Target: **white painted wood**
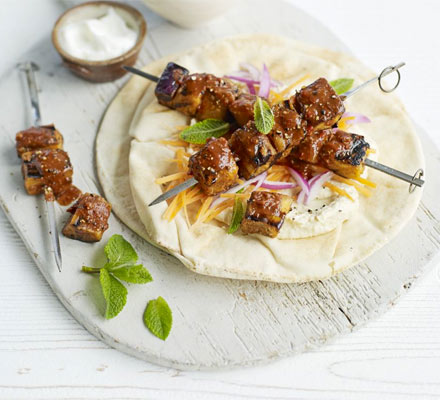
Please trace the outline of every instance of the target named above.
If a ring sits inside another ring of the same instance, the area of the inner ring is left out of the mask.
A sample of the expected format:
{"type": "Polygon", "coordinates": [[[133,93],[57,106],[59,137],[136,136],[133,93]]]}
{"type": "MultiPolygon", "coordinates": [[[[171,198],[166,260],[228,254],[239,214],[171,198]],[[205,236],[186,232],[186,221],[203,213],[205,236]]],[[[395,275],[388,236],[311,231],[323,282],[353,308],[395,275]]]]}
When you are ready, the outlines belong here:
{"type": "MultiPolygon", "coordinates": [[[[2,279],[0,283],[1,300],[0,321],[0,399],[21,398],[37,399],[80,398],[112,399],[117,398],[183,398],[187,399],[226,398],[330,398],[334,399],[397,398],[440,398],[438,372],[440,363],[440,324],[439,270],[433,271],[425,276],[422,282],[383,317],[360,330],[318,350],[280,361],[264,367],[215,373],[178,372],[154,366],[124,355],[108,348],[82,329],[59,304],[27,255],[23,252],[21,243],[5,219],[0,217],[0,242],[2,279]]],[[[353,25],[347,17],[355,13],[347,2],[341,1],[337,5],[318,2],[310,5],[310,9],[322,9],[323,15],[333,9],[348,32],[353,25]]],[[[434,109],[435,104],[429,102],[417,108],[419,116],[434,109]]],[[[429,76],[421,76],[415,87],[428,88],[429,76]]],[[[361,35],[353,28],[353,46],[361,35]]],[[[433,55],[428,59],[435,64],[439,60],[433,55]]],[[[392,4],[380,11],[392,10],[392,4]]],[[[372,54],[364,54],[373,59],[372,54]]],[[[382,66],[379,58],[377,66],[382,66]]]]}

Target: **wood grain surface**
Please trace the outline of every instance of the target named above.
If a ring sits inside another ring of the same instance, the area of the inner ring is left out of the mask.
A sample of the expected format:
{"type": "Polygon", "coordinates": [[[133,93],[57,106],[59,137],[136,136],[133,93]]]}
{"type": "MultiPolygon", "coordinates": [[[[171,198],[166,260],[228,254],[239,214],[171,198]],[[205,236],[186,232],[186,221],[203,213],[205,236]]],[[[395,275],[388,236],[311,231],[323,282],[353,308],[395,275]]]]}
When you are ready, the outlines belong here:
{"type": "Polygon", "coordinates": [[[440,398],[438,367],[440,359],[439,314],[440,306],[438,269],[433,270],[424,277],[421,283],[381,319],[369,323],[367,327],[323,348],[289,359],[279,361],[267,366],[237,371],[211,373],[181,372],[154,366],[126,356],[108,348],[85,331],[75,322],[54,297],[47,284],[30,260],[17,236],[2,216],[0,220],[0,249],[4,255],[2,262],[0,329],[0,398],[48,398],[162,398],[215,399],[248,398],[351,398],[440,398]]]}

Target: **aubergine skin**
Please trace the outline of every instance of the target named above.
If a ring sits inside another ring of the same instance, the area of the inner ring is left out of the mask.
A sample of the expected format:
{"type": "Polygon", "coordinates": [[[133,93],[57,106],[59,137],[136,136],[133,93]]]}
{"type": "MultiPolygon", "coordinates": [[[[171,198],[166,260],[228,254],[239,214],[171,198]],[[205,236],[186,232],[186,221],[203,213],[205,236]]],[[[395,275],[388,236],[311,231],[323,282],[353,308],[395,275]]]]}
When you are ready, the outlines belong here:
{"type": "Polygon", "coordinates": [[[157,83],[155,90],[155,94],[159,102],[168,102],[172,100],[177,91],[180,86],[181,79],[190,73],[186,68],[172,62],[169,62],[165,68],[157,83]]]}

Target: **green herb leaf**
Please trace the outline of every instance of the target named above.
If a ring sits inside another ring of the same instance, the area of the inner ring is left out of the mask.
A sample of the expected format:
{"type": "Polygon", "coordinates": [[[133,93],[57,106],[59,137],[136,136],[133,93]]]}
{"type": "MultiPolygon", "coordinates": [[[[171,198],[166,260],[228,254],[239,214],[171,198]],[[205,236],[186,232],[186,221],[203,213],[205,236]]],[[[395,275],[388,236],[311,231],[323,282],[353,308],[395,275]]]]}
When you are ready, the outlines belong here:
{"type": "Polygon", "coordinates": [[[264,133],[262,134],[267,134],[271,131],[274,124],[274,116],[272,111],[268,103],[264,100],[257,96],[254,106],[254,118],[255,124],[259,132],[264,133]]]}
{"type": "Polygon", "coordinates": [[[109,261],[104,268],[111,269],[120,266],[130,264],[134,264],[138,261],[138,256],[136,252],[129,242],[124,239],[121,235],[115,234],[109,240],[105,247],[105,252],[109,261]]]}
{"type": "Polygon", "coordinates": [[[106,307],[105,318],[108,319],[114,318],[116,316],[121,312],[125,305],[127,300],[127,290],[124,285],[115,278],[108,273],[107,269],[103,268],[100,272],[100,281],[104,297],[106,301],[106,307]]]}
{"type": "Polygon", "coordinates": [[[157,337],[163,340],[165,340],[168,336],[172,326],[172,312],[167,303],[163,298],[159,296],[156,300],[149,301],[145,310],[143,318],[145,324],[150,331],[157,337]]]}
{"type": "Polygon", "coordinates": [[[130,283],[139,284],[144,284],[152,281],[153,280],[148,270],[141,265],[136,265],[132,266],[126,266],[114,269],[110,272],[119,279],[130,283]]]}
{"type": "Polygon", "coordinates": [[[352,85],[353,85],[354,79],[345,78],[341,78],[341,79],[334,80],[329,82],[329,83],[333,88],[335,90],[336,94],[340,95],[346,92],[351,89],[352,85]]]}
{"type": "Polygon", "coordinates": [[[218,138],[222,136],[229,131],[230,127],[228,123],[224,121],[215,119],[206,119],[184,129],[180,134],[180,138],[185,141],[190,143],[197,144],[205,144],[207,140],[212,137],[218,138]]]}
{"type": "Polygon", "coordinates": [[[227,232],[229,234],[231,234],[237,231],[239,227],[244,216],[245,210],[243,203],[239,196],[235,196],[233,211],[231,222],[231,223],[227,232]]]}

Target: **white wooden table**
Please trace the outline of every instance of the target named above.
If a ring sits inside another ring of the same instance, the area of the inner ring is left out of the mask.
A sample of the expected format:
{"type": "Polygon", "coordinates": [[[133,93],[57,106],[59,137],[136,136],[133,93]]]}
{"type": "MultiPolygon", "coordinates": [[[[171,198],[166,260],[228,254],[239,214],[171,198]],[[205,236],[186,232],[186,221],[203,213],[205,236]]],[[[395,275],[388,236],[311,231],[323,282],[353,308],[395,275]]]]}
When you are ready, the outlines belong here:
{"type": "MultiPolygon", "coordinates": [[[[378,320],[322,349],[261,367],[219,372],[180,372],[155,366],[135,359],[108,348],[78,325],[58,301],[38,271],[4,215],[0,211],[0,273],[0,399],[142,399],[230,399],[234,398],[295,399],[387,399],[440,398],[440,270],[438,266],[418,281],[417,286],[390,311],[378,320]]],[[[313,14],[346,40],[347,45],[366,63],[378,70],[386,64],[404,59],[407,63],[399,93],[414,119],[430,133],[440,148],[440,136],[436,136],[436,129],[440,123],[438,95],[439,85],[434,74],[440,68],[440,56],[434,53],[440,48],[440,28],[437,22],[440,6],[433,0],[404,4],[400,1],[355,3],[345,0],[327,2],[323,0],[308,2],[289,0],[294,4],[313,14]]],[[[36,0],[2,0],[0,4],[0,26],[2,58],[0,73],[15,62],[18,56],[33,43],[48,34],[55,18],[63,9],[62,1],[36,0]],[[16,28],[20,17],[20,31],[16,28]]]]}

